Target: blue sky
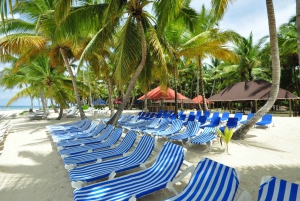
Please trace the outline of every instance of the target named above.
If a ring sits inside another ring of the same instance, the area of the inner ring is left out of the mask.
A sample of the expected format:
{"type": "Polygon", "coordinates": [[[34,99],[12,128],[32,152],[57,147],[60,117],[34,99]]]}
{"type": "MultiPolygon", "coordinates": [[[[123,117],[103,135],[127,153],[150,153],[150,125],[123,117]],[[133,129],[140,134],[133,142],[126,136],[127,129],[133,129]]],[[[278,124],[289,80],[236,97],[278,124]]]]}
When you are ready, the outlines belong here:
{"type": "MultiPolygon", "coordinates": [[[[252,30],[253,33],[254,41],[256,41],[262,37],[268,34],[268,26],[266,5],[265,0],[237,0],[232,4],[230,5],[223,18],[219,25],[221,30],[225,30],[230,29],[235,31],[247,38],[252,30]]],[[[273,0],[274,7],[275,11],[276,21],[277,28],[282,24],[287,22],[291,17],[295,15],[296,11],[296,0],[273,0]]],[[[19,89],[9,90],[4,91],[4,89],[0,87],[0,106],[4,106],[8,101],[19,89]]],[[[203,3],[206,7],[210,7],[210,0],[192,0],[192,6],[199,11],[203,3]]],[[[12,104],[12,106],[29,106],[30,102],[29,98],[25,99],[19,100],[12,104]]],[[[0,64],[0,70],[2,70],[3,66],[7,66],[7,64],[0,64]]],[[[38,105],[36,99],[34,105],[38,105]]]]}

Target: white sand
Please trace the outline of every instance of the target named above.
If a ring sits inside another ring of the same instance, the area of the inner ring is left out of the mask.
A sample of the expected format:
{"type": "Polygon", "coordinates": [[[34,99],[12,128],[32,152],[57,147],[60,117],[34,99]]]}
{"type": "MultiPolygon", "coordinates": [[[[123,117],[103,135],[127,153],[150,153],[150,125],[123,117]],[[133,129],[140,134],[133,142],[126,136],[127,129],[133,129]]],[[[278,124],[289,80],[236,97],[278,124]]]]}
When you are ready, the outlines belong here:
{"type": "MultiPolygon", "coordinates": [[[[58,121],[54,119],[58,115],[52,112],[49,120],[40,120],[30,121],[27,116],[20,116],[10,121],[14,126],[11,132],[0,145],[0,201],[27,201],[31,200],[48,201],[69,201],[73,200],[73,189],[70,184],[68,174],[64,167],[55,145],[46,132],[45,126],[65,122],[72,122],[80,118],[65,119],[58,121]]],[[[268,129],[255,128],[251,129],[245,140],[233,141],[229,144],[229,155],[224,152],[224,148],[218,142],[214,142],[212,152],[206,152],[206,146],[195,146],[188,149],[186,160],[196,165],[202,157],[207,157],[235,168],[241,172],[240,186],[248,191],[252,195],[252,199],[256,201],[260,182],[262,176],[267,175],[273,175],[300,184],[300,145],[300,129],[299,122],[300,118],[296,117],[274,117],[275,126],[268,129]]],[[[166,189],[164,189],[144,197],[138,200],[163,200],[174,194],[166,189]]],[[[179,191],[184,188],[189,178],[189,174],[182,183],[178,183],[176,187],[179,191]]],[[[165,141],[164,139],[159,139],[156,148],[160,148],[165,141]]],[[[138,170],[136,169],[121,174],[125,174],[138,170]]],[[[89,117],[95,119],[100,117],[90,116],[89,117]]],[[[6,113],[12,113],[12,111],[6,111],[6,113]]],[[[0,114],[5,113],[0,110],[0,114]]]]}

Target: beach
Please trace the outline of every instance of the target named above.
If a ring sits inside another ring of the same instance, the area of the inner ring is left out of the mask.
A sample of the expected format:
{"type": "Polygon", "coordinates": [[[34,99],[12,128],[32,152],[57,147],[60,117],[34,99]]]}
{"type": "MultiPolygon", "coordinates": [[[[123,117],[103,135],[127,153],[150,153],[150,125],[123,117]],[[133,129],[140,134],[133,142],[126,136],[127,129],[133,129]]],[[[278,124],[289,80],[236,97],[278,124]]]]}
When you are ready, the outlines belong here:
{"type": "MultiPolygon", "coordinates": [[[[13,126],[11,131],[0,145],[0,200],[3,201],[37,200],[42,201],[69,201],[73,200],[73,192],[67,170],[65,170],[62,160],[50,136],[46,131],[46,126],[61,123],[77,121],[80,117],[70,118],[66,118],[59,121],[54,119],[59,115],[51,111],[50,115],[47,120],[29,120],[29,114],[19,115],[10,121],[13,126]]],[[[241,175],[239,187],[243,188],[251,194],[253,200],[257,200],[258,192],[261,178],[266,175],[275,176],[293,182],[300,184],[300,162],[299,158],[300,152],[300,134],[299,117],[273,117],[274,126],[272,126],[268,129],[264,128],[252,128],[248,133],[245,140],[232,140],[229,144],[229,154],[224,152],[225,148],[217,141],[213,142],[212,151],[207,151],[206,145],[199,145],[187,148],[185,160],[195,165],[203,158],[206,157],[234,168],[239,171],[241,175]]],[[[167,189],[163,189],[139,199],[143,201],[153,200],[157,201],[165,199],[175,194],[167,189]]],[[[176,184],[176,189],[180,192],[185,186],[189,180],[190,174],[184,178],[182,182],[176,184]]],[[[98,115],[94,115],[91,113],[86,115],[92,119],[107,118],[108,114],[98,115]]],[[[166,140],[163,138],[159,138],[155,148],[159,150],[166,140]]],[[[126,174],[140,170],[140,167],[117,175],[117,177],[126,174]]],[[[16,111],[0,111],[0,114],[16,112],[20,113],[22,110],[16,111]]],[[[126,111],[123,113],[129,113],[136,114],[140,111],[126,111]]]]}

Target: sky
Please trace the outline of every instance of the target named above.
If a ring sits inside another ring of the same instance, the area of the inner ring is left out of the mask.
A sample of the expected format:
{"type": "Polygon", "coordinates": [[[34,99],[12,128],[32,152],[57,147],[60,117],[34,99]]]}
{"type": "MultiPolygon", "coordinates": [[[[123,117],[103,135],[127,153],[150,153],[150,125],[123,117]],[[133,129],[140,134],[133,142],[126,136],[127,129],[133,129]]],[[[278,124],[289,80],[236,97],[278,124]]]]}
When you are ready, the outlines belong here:
{"type": "MultiPolygon", "coordinates": [[[[228,30],[230,29],[235,31],[247,39],[249,36],[252,30],[254,41],[257,41],[261,38],[269,33],[268,27],[268,23],[266,5],[266,1],[262,0],[235,0],[229,7],[226,12],[222,20],[220,21],[219,26],[221,30],[228,30]]],[[[296,14],[296,0],[273,0],[274,7],[276,20],[276,24],[277,28],[282,24],[288,22],[289,19],[296,14]]],[[[0,106],[5,106],[8,101],[19,89],[8,90],[4,91],[4,89],[0,87],[0,106]]],[[[192,0],[192,6],[199,12],[203,3],[208,9],[210,6],[210,0],[192,0]]],[[[12,106],[30,106],[30,101],[29,97],[24,99],[21,99],[13,103],[12,106]]],[[[0,64],[0,70],[2,70],[4,66],[8,67],[7,64],[0,64]]],[[[38,106],[37,101],[35,100],[33,105],[38,106]]]]}

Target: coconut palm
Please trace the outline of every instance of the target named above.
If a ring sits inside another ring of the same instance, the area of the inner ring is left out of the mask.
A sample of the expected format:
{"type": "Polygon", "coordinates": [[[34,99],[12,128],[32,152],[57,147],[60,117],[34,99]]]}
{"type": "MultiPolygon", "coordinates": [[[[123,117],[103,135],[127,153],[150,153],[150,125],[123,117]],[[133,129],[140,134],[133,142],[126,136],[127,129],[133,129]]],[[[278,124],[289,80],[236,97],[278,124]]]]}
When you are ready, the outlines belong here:
{"type": "Polygon", "coordinates": [[[28,21],[17,19],[10,19],[5,21],[6,26],[1,29],[9,34],[1,38],[0,43],[0,47],[4,53],[18,55],[18,62],[15,63],[14,68],[14,72],[22,64],[28,61],[32,57],[36,57],[42,54],[47,54],[52,47],[50,58],[55,61],[51,61],[52,66],[64,66],[60,65],[63,61],[70,75],[74,88],[77,104],[79,108],[81,118],[83,119],[85,115],[82,109],[80,98],[75,78],[70,65],[70,57],[79,58],[81,48],[80,45],[74,46],[74,43],[66,38],[61,32],[57,31],[59,29],[54,20],[54,12],[56,1],[52,0],[45,1],[39,0],[35,0],[31,1],[22,2],[22,4],[16,4],[13,11],[22,13],[28,21]]]}
{"type": "MultiPolygon", "coordinates": [[[[253,116],[250,121],[243,125],[234,132],[233,139],[244,139],[246,134],[249,130],[264,114],[268,112],[273,105],[276,100],[279,89],[280,79],[280,65],[278,45],[277,34],[275,20],[274,8],[272,0],[266,0],[268,19],[270,39],[271,54],[272,60],[272,84],[270,92],[270,96],[268,100],[264,106],[253,116]]],[[[217,14],[220,19],[224,14],[224,12],[233,0],[211,0],[213,9],[217,14]]],[[[300,32],[297,34],[300,35],[300,32]]]]}

